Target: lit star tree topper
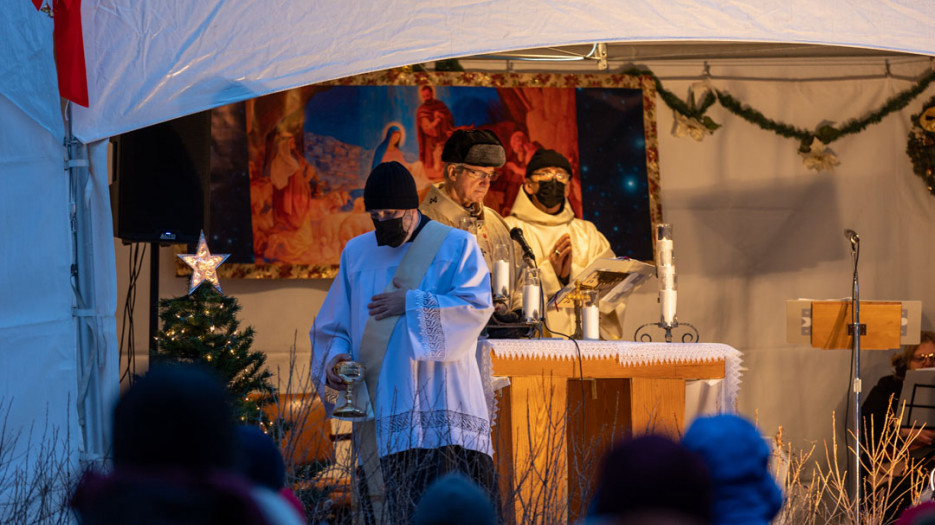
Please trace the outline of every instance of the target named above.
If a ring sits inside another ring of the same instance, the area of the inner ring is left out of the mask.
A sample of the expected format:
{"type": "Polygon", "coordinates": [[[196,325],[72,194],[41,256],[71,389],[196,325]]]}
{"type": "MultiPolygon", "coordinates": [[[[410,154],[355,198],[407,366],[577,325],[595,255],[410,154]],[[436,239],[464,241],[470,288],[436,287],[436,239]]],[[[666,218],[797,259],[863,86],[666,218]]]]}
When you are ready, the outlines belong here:
{"type": "Polygon", "coordinates": [[[211,254],[208,248],[203,230],[200,235],[200,239],[197,247],[196,254],[179,254],[178,257],[191,267],[193,271],[190,286],[189,295],[204,281],[208,281],[220,292],[222,292],[216,271],[218,267],[228,258],[230,254],[211,254]]]}

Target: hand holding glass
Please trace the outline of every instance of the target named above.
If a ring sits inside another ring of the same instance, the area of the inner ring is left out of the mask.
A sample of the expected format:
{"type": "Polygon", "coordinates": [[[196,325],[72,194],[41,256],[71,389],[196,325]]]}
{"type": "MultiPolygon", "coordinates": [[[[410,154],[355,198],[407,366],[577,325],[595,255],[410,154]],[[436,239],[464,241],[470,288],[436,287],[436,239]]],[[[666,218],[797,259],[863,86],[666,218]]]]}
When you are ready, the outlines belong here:
{"type": "Polygon", "coordinates": [[[345,404],[341,407],[334,410],[333,414],[337,417],[364,417],[367,415],[365,411],[354,404],[353,399],[353,384],[363,381],[365,371],[363,365],[354,361],[343,361],[334,366],[334,373],[346,383],[345,400],[345,404]]]}

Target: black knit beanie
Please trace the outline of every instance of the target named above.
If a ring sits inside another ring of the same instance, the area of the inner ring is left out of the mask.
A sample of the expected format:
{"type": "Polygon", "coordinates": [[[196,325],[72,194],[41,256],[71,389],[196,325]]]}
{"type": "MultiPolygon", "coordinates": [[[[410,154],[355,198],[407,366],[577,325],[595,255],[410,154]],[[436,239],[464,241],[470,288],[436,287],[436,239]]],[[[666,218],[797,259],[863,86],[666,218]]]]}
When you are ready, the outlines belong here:
{"type": "Polygon", "coordinates": [[[494,133],[488,130],[478,129],[458,129],[446,141],[442,154],[442,161],[448,163],[461,163],[484,167],[493,167],[498,168],[504,165],[506,161],[505,151],[500,141],[494,133]]]}
{"type": "Polygon", "coordinates": [[[364,204],[367,211],[378,209],[392,209],[396,210],[415,209],[419,207],[419,198],[413,177],[409,171],[399,162],[392,161],[379,164],[371,171],[365,184],[364,193],[364,204]]]}
{"type": "Polygon", "coordinates": [[[561,154],[554,150],[542,148],[536,151],[527,165],[526,170],[526,177],[529,178],[536,170],[549,167],[555,167],[563,169],[571,175],[572,171],[569,161],[561,154]]]}

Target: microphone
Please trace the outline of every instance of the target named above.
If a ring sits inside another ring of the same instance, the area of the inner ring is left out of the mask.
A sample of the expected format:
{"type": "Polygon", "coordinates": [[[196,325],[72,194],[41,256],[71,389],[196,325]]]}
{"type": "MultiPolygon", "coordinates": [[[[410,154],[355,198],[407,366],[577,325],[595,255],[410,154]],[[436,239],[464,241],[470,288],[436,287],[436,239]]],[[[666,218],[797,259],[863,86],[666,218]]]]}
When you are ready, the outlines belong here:
{"type": "Polygon", "coordinates": [[[852,245],[855,246],[859,243],[860,239],[858,234],[854,230],[850,229],[845,229],[844,232],[845,236],[852,245]]]}
{"type": "Polygon", "coordinates": [[[529,262],[531,266],[535,267],[536,265],[534,254],[526,240],[522,231],[519,227],[515,227],[510,230],[510,237],[519,244],[523,252],[523,258],[529,262]]]}

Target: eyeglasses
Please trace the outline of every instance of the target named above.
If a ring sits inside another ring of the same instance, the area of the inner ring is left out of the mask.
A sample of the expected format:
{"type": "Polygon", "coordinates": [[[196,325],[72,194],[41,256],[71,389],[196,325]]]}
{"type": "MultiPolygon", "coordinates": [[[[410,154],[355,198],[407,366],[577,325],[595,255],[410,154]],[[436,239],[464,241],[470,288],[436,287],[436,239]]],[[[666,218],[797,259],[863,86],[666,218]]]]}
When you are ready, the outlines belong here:
{"type": "Polygon", "coordinates": [[[557,180],[560,182],[566,183],[570,180],[571,175],[563,169],[556,169],[542,168],[544,169],[537,170],[531,174],[530,179],[535,182],[540,182],[552,180],[557,180]]]}
{"type": "Polygon", "coordinates": [[[499,175],[497,172],[493,171],[489,173],[481,170],[472,169],[462,165],[459,172],[466,173],[474,179],[479,180],[487,179],[492,181],[497,179],[499,175]]]}
{"type": "Polygon", "coordinates": [[[925,354],[915,355],[911,358],[912,362],[917,363],[923,363],[927,361],[935,361],[935,353],[931,353],[929,354],[925,354]]]}

